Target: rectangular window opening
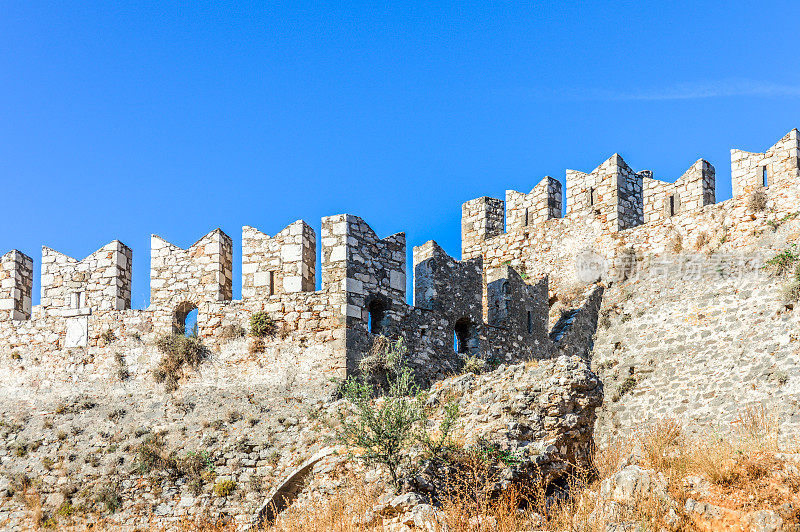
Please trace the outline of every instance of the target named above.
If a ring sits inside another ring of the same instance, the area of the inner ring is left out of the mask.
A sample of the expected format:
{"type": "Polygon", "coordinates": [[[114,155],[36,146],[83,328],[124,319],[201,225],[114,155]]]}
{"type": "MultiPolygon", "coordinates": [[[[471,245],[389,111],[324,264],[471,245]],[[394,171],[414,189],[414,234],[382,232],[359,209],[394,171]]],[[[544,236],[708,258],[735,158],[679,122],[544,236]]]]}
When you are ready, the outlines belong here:
{"type": "Polygon", "coordinates": [[[766,165],[761,167],[762,173],[762,185],[765,189],[769,186],[768,173],[768,169],[766,165]]]}

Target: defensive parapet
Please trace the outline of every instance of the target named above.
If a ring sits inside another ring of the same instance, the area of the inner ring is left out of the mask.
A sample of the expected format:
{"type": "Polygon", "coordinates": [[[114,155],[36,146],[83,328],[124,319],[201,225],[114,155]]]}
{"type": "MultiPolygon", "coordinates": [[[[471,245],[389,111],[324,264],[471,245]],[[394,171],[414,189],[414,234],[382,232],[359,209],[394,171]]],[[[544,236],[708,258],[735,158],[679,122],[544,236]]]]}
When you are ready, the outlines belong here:
{"type": "Polygon", "coordinates": [[[33,259],[18,250],[13,250],[0,257],[0,320],[27,320],[31,318],[32,299],[33,259]]]}
{"type": "Polygon", "coordinates": [[[150,303],[157,313],[156,322],[162,328],[171,323],[174,330],[181,330],[187,314],[192,310],[207,302],[228,301],[232,299],[232,239],[220,229],[215,229],[185,250],[168,242],[156,234],[151,236],[151,248],[150,303]]]}
{"type": "Polygon", "coordinates": [[[418,308],[433,311],[447,319],[449,330],[445,332],[445,336],[455,340],[456,350],[461,353],[476,353],[480,348],[479,339],[484,336],[483,325],[483,282],[482,261],[480,257],[458,261],[449,256],[435,241],[430,241],[413,249],[414,285],[414,305],[418,308]]]}
{"type": "Polygon", "coordinates": [[[562,187],[560,182],[550,176],[546,176],[527,194],[507,189],[505,202],[506,216],[506,231],[509,232],[523,228],[538,225],[547,220],[561,217],[562,209],[562,187]]]}
{"type": "Polygon", "coordinates": [[[285,293],[306,292],[315,291],[316,243],[316,235],[312,227],[299,219],[272,237],[265,234],[253,227],[244,226],[242,232],[242,295],[243,299],[269,297],[285,293]]]}
{"type": "Polygon", "coordinates": [[[699,159],[679,178],[673,183],[665,182],[647,177],[643,177],[643,191],[644,223],[652,222],[669,218],[679,213],[694,210],[715,203],[715,169],[707,160],[699,159]]]}
{"type": "Polygon", "coordinates": [[[759,188],[796,186],[800,173],[800,133],[797,129],[793,129],[764,153],[753,153],[735,149],[731,150],[731,174],[733,193],[733,197],[738,199],[749,198],[753,191],[759,188]]]}
{"type": "Polygon", "coordinates": [[[120,310],[129,309],[131,304],[131,278],[132,250],[119,241],[114,241],[80,261],[47,247],[42,247],[41,296],[41,305],[46,315],[76,315],[87,314],[94,310],[120,310]]]}
{"type": "Polygon", "coordinates": [[[462,260],[479,254],[484,241],[504,232],[504,202],[499,199],[488,197],[482,197],[467,202],[462,205],[461,233],[462,237],[462,260]]]}
{"type": "Polygon", "coordinates": [[[640,225],[643,221],[642,175],[636,173],[626,164],[620,155],[615,154],[588,174],[573,170],[566,171],[567,196],[567,216],[574,217],[592,216],[598,218],[609,231],[623,230],[640,225]]]}

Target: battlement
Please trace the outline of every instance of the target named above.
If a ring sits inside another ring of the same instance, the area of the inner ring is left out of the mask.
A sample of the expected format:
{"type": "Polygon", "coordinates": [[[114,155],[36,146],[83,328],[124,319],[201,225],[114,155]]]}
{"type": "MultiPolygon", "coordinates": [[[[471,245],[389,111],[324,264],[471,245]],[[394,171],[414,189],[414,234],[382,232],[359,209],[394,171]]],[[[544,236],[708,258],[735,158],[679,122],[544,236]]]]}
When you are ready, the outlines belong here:
{"type": "Polygon", "coordinates": [[[757,188],[767,188],[771,186],[779,186],[796,185],[800,174],[800,133],[797,129],[793,129],[764,153],[753,153],[735,149],[731,149],[731,165],[733,198],[748,198],[757,188]]]}
{"type": "Polygon", "coordinates": [[[462,257],[469,257],[474,250],[480,249],[482,242],[504,232],[504,201],[488,197],[482,197],[464,203],[462,207],[461,231],[462,237],[462,257]]]}
{"type": "Polygon", "coordinates": [[[601,279],[624,278],[640,258],[681,248],[681,241],[698,250],[710,250],[709,243],[739,247],[767,224],[797,212],[800,201],[800,139],[795,129],[763,154],[732,151],[735,198],[715,204],[715,168],[701,158],[673,183],[654,180],[650,171],[633,171],[617,153],[590,172],[566,171],[566,215],[561,217],[563,192],[559,181],[545,176],[528,194],[508,190],[505,201],[484,196],[462,205],[462,261],[452,258],[433,240],[413,249],[414,305],[406,303],[406,236],[401,232],[381,238],[362,218],[347,214],[324,217],[321,224],[321,290],[316,290],[316,233],[301,219],[270,236],[249,225],[242,228],[242,300],[232,301],[233,239],[217,228],[185,250],[156,235],[151,236],[150,307],[131,311],[131,249],[116,240],[80,261],[46,247],[42,249],[41,306],[31,307],[33,260],[18,251],[8,252],[0,262],[0,349],[73,348],[104,349],[108,338],[182,331],[188,313],[197,308],[198,336],[216,346],[244,330],[254,312],[267,312],[274,321],[280,340],[293,344],[292,353],[307,347],[311,355],[280,362],[285,366],[310,367],[323,382],[355,370],[377,335],[404,338],[422,374],[453,371],[466,354],[514,359],[546,356],[567,349],[563,343],[589,345],[601,295],[594,291],[582,313],[568,313],[548,335],[549,303],[601,279]],[[750,194],[759,187],[767,198],[761,211],[748,206],[750,194]],[[573,322],[581,330],[567,331],[573,322]]]}
{"type": "Polygon", "coordinates": [[[566,170],[567,208],[567,215],[572,217],[587,216],[597,217],[608,230],[615,231],[637,226],[643,223],[642,176],[631,169],[619,154],[615,154],[588,174],[573,170],[566,170]]]}
{"type": "Polygon", "coordinates": [[[380,239],[369,225],[357,216],[345,214],[322,218],[322,290],[338,291],[340,286],[347,296],[344,311],[348,328],[378,333],[404,307],[406,299],[406,241],[404,233],[398,233],[380,239]]]}
{"type": "Polygon", "coordinates": [[[272,237],[250,226],[244,226],[242,232],[242,297],[247,298],[279,295],[284,293],[309,292],[315,290],[316,248],[316,235],[312,227],[299,219],[272,237]]]}
{"type": "Polygon", "coordinates": [[[78,315],[87,314],[94,310],[122,310],[130,308],[131,296],[132,252],[130,248],[118,241],[113,241],[87,257],[80,261],[47,247],[42,246],[41,292],[41,307],[47,315],[78,315]]]}
{"type": "Polygon", "coordinates": [[[151,293],[150,300],[153,307],[168,304],[177,297],[192,302],[195,306],[202,302],[213,301],[224,301],[232,299],[232,239],[220,229],[216,229],[204,236],[185,250],[170,243],[158,235],[151,235],[151,264],[150,281],[151,293]]]}
{"type": "Polygon", "coordinates": [[[669,218],[681,212],[694,210],[715,203],[715,168],[707,161],[700,159],[673,183],[665,182],[647,177],[643,178],[644,223],[652,222],[669,218]]]}
{"type": "Polygon", "coordinates": [[[30,319],[32,306],[33,259],[18,250],[13,250],[0,257],[0,319],[21,320],[30,319]]]}
{"type": "Polygon", "coordinates": [[[506,231],[511,231],[540,224],[547,220],[562,217],[562,187],[561,182],[547,175],[527,194],[507,189],[505,203],[506,231]]]}

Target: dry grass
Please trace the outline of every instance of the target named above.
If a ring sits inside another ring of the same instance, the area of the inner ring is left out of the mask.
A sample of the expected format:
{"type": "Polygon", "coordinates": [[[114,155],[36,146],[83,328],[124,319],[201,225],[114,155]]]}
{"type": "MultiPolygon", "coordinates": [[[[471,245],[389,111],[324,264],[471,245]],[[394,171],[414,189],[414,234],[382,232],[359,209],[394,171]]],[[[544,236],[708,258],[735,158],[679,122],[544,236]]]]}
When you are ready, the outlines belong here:
{"type": "MultiPolygon", "coordinates": [[[[743,517],[748,511],[769,508],[777,511],[780,505],[792,500],[797,506],[800,478],[784,470],[784,463],[774,455],[780,451],[777,417],[762,405],[743,409],[734,425],[734,433],[727,437],[710,434],[688,435],[681,424],[673,420],[657,421],[626,439],[618,440],[594,455],[594,475],[589,472],[577,472],[568,481],[569,497],[552,497],[536,486],[514,487],[498,498],[487,497],[486,487],[494,482],[476,462],[467,475],[453,483],[454,489],[443,498],[436,529],[456,532],[538,530],[583,530],[590,532],[605,530],[607,523],[625,521],[636,523],[645,529],[658,530],[666,526],[669,508],[655,497],[645,499],[613,516],[606,515],[608,508],[599,503],[599,491],[603,479],[611,477],[625,465],[636,464],[661,474],[678,511],[677,525],[673,514],[672,529],[697,530],[703,528],[681,512],[687,497],[699,497],[687,491],[684,478],[698,476],[708,481],[709,491],[706,500],[712,504],[726,508],[743,517]]],[[[352,476],[345,487],[332,496],[322,499],[308,500],[287,510],[270,530],[279,531],[299,530],[328,531],[380,530],[387,522],[381,517],[367,524],[362,518],[375,504],[377,494],[352,476]]],[[[786,523],[800,523],[800,511],[786,523]]]]}

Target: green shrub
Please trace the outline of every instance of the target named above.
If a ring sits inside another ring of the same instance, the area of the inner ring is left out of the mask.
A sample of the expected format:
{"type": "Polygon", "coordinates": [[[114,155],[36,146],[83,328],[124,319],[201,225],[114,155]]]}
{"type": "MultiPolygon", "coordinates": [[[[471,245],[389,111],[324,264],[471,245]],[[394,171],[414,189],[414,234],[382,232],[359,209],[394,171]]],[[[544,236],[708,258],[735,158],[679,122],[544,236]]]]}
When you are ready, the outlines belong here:
{"type": "Polygon", "coordinates": [[[235,490],[237,485],[235,481],[231,480],[221,480],[215,484],[213,491],[216,496],[221,497],[227,497],[235,490]]]}
{"type": "Polygon", "coordinates": [[[273,319],[265,312],[257,312],[252,314],[250,320],[250,334],[256,337],[261,338],[274,336],[277,330],[277,327],[273,319]]]}
{"type": "Polygon", "coordinates": [[[414,382],[413,373],[406,363],[409,357],[404,343],[400,340],[392,342],[384,337],[377,337],[370,355],[362,360],[361,373],[345,381],[340,388],[341,395],[351,404],[352,409],[342,409],[339,413],[340,427],[338,439],[346,445],[352,445],[360,450],[359,458],[370,464],[379,464],[386,467],[395,486],[400,486],[402,473],[418,470],[423,460],[437,459],[442,452],[451,448],[450,436],[458,417],[458,407],[456,402],[447,403],[444,407],[444,416],[438,427],[438,434],[432,437],[425,429],[430,418],[430,411],[424,407],[426,397],[414,382]],[[385,378],[382,387],[371,382],[375,372],[381,372],[385,378]],[[376,400],[379,393],[384,396],[376,400]]]}
{"type": "Polygon", "coordinates": [[[373,400],[376,391],[373,386],[352,378],[345,382],[341,393],[355,408],[355,421],[351,420],[341,413],[341,431],[340,438],[347,444],[354,445],[362,450],[361,458],[368,463],[379,464],[386,466],[395,485],[399,484],[401,468],[407,463],[409,448],[415,439],[415,427],[423,418],[423,407],[421,397],[418,390],[412,381],[411,370],[405,369],[395,377],[389,377],[389,390],[378,405],[373,400]]]}
{"type": "Polygon", "coordinates": [[[164,382],[169,392],[178,388],[178,380],[181,376],[182,368],[186,365],[196,369],[207,356],[208,351],[199,338],[195,337],[188,337],[177,334],[169,334],[158,337],[155,344],[163,355],[153,373],[156,382],[160,383],[164,382]]]}
{"type": "Polygon", "coordinates": [[[108,512],[113,513],[117,511],[121,507],[122,503],[119,493],[119,489],[117,485],[112,483],[108,483],[100,487],[95,494],[95,502],[100,505],[105,507],[108,512]]]}
{"type": "Polygon", "coordinates": [[[63,517],[69,517],[75,513],[76,509],[69,501],[64,501],[59,507],[56,512],[57,515],[63,517]]]}
{"type": "Polygon", "coordinates": [[[478,356],[470,356],[466,358],[463,369],[465,373],[479,374],[487,369],[488,365],[484,359],[478,356]]]}
{"type": "Polygon", "coordinates": [[[777,254],[766,262],[764,267],[768,269],[772,269],[775,275],[782,275],[790,271],[800,259],[800,255],[797,251],[796,244],[793,243],[788,247],[777,254]]]}
{"type": "Polygon", "coordinates": [[[629,376],[620,386],[617,391],[612,398],[612,401],[615,402],[619,401],[622,397],[634,389],[638,383],[635,377],[629,376]]]}
{"type": "Polygon", "coordinates": [[[116,340],[117,338],[113,330],[109,329],[107,329],[101,334],[101,338],[107,345],[110,344],[116,340]]]}

